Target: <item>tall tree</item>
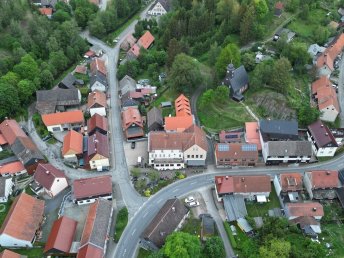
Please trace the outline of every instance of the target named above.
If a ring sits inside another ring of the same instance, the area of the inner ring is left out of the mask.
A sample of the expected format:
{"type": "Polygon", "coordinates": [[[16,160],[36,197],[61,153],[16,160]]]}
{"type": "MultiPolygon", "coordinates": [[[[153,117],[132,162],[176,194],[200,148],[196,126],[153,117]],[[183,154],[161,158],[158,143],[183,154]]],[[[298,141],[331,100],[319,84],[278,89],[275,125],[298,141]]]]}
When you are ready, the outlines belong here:
{"type": "Polygon", "coordinates": [[[272,69],[269,84],[273,87],[278,91],[282,92],[286,92],[288,87],[291,82],[291,77],[290,73],[291,69],[291,65],[287,58],[282,58],[275,61],[272,69]]]}
{"type": "Polygon", "coordinates": [[[181,53],[187,53],[188,49],[187,45],[182,41],[178,41],[177,39],[173,38],[172,38],[169,43],[167,50],[167,66],[170,67],[171,67],[176,56],[181,53]]]}
{"type": "Polygon", "coordinates": [[[0,118],[1,120],[8,116],[12,116],[19,110],[20,106],[19,98],[17,89],[10,84],[5,82],[0,81],[0,104],[1,102],[0,111],[0,118]]]}
{"type": "Polygon", "coordinates": [[[226,256],[224,246],[221,238],[219,237],[212,237],[208,239],[207,239],[204,246],[204,255],[208,258],[223,258],[226,256]]]}
{"type": "Polygon", "coordinates": [[[201,245],[199,239],[195,236],[182,232],[175,232],[173,233],[167,237],[165,244],[163,248],[163,253],[166,257],[171,258],[199,258],[201,255],[201,245]]]}
{"type": "Polygon", "coordinates": [[[19,98],[21,102],[27,104],[31,99],[36,89],[35,86],[35,84],[31,81],[27,79],[23,79],[25,80],[21,80],[18,84],[18,92],[19,98]]]}
{"type": "Polygon", "coordinates": [[[253,5],[249,5],[245,13],[241,22],[240,29],[240,40],[241,44],[246,44],[250,41],[254,39],[254,35],[252,32],[252,31],[254,27],[254,23],[256,18],[255,9],[253,5]]]}
{"type": "Polygon", "coordinates": [[[239,66],[241,62],[241,58],[240,51],[237,45],[231,43],[226,46],[226,47],[222,49],[216,63],[216,70],[219,77],[219,78],[223,78],[226,72],[226,68],[228,64],[233,63],[235,67],[239,66]]]}
{"type": "Polygon", "coordinates": [[[286,240],[272,239],[265,245],[259,248],[259,253],[260,257],[265,258],[275,258],[277,257],[282,258],[286,258],[290,257],[291,246],[290,242],[284,241],[286,240]]]}
{"type": "Polygon", "coordinates": [[[38,66],[36,62],[30,54],[27,54],[21,58],[21,62],[18,64],[14,66],[13,71],[17,74],[18,74],[21,79],[28,79],[32,81],[39,76],[39,70],[38,66]]]}

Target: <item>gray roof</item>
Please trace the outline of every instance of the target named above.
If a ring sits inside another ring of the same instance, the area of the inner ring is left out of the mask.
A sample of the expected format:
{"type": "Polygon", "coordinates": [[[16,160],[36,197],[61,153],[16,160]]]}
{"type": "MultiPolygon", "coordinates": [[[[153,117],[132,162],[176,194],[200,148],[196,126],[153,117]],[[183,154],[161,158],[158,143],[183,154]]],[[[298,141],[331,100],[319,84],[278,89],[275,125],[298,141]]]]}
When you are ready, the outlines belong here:
{"type": "Polygon", "coordinates": [[[312,146],[311,142],[305,141],[269,141],[267,144],[267,156],[311,156],[312,154],[312,146]]]}
{"type": "Polygon", "coordinates": [[[92,75],[90,78],[90,86],[92,87],[94,83],[98,81],[99,82],[106,87],[108,86],[107,77],[101,73],[97,71],[96,74],[92,75]]]}
{"type": "Polygon", "coordinates": [[[163,125],[163,119],[161,110],[156,107],[153,107],[147,114],[147,125],[149,129],[154,123],[158,123],[159,125],[163,125]]]}
{"type": "Polygon", "coordinates": [[[298,122],[295,120],[260,120],[259,123],[259,128],[262,135],[264,141],[272,140],[270,139],[272,138],[276,138],[287,139],[296,140],[298,137],[298,122]]]}
{"type": "Polygon", "coordinates": [[[59,86],[60,88],[75,89],[75,86],[74,86],[77,82],[77,78],[73,75],[70,73],[68,74],[67,74],[59,84],[59,86]]]}
{"type": "Polygon", "coordinates": [[[18,159],[22,162],[24,166],[30,165],[36,162],[36,160],[44,160],[44,158],[30,138],[26,137],[18,137],[15,141],[11,146],[11,149],[18,159]]]}
{"type": "Polygon", "coordinates": [[[242,228],[243,231],[247,233],[253,230],[253,229],[245,218],[239,218],[237,221],[238,224],[240,228],[242,228]]]}
{"type": "Polygon", "coordinates": [[[54,8],[58,1],[59,0],[41,0],[41,5],[48,6],[50,6],[54,8]]]}
{"type": "Polygon", "coordinates": [[[12,162],[18,161],[18,158],[16,156],[13,156],[0,160],[0,165],[2,165],[12,162]]]}
{"type": "Polygon", "coordinates": [[[156,245],[154,246],[160,247],[164,244],[167,237],[170,234],[174,231],[184,217],[188,212],[188,210],[179,199],[175,198],[176,199],[171,199],[167,200],[163,206],[156,215],[147,227],[141,236],[143,238],[150,241],[156,245]]]}
{"type": "Polygon", "coordinates": [[[245,218],[243,217],[247,216],[247,212],[245,203],[244,198],[242,195],[238,194],[236,195],[229,195],[223,196],[223,200],[224,206],[227,216],[227,220],[230,221],[234,221],[240,218],[245,218]]]}
{"type": "Polygon", "coordinates": [[[215,224],[214,219],[210,216],[202,216],[202,224],[203,234],[211,235],[214,234],[215,230],[215,224]]]}
{"type": "MultiPolygon", "coordinates": [[[[249,78],[246,70],[244,66],[243,65],[238,68],[234,70],[233,76],[232,76],[230,71],[227,71],[226,76],[223,82],[225,85],[230,86],[233,93],[237,93],[240,89],[248,84],[249,80],[249,78]]],[[[230,67],[231,63],[230,65],[227,67],[230,67]]],[[[233,64],[232,67],[233,68],[234,68],[233,64]]]]}
{"type": "Polygon", "coordinates": [[[122,96],[128,92],[133,91],[136,89],[136,81],[134,79],[127,75],[125,75],[123,79],[119,81],[119,91],[122,96]]]}

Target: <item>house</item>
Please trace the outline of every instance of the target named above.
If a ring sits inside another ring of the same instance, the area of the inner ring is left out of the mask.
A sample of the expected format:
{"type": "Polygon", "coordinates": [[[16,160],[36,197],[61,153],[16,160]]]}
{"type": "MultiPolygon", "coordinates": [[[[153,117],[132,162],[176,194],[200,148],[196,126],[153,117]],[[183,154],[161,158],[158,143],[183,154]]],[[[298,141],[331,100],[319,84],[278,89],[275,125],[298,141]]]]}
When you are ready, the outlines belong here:
{"type": "Polygon", "coordinates": [[[102,134],[107,135],[108,131],[108,119],[98,114],[96,114],[90,118],[87,122],[87,129],[88,135],[92,135],[96,132],[98,132],[102,134]]]}
{"type": "Polygon", "coordinates": [[[97,171],[101,171],[108,170],[110,166],[109,157],[110,159],[108,136],[100,133],[101,132],[95,132],[95,133],[88,137],[87,155],[87,159],[90,166],[90,169],[97,169],[97,171]]]}
{"type": "Polygon", "coordinates": [[[0,253],[0,258],[27,258],[27,256],[23,255],[21,255],[10,250],[5,249],[5,250],[0,253]]]}
{"type": "Polygon", "coordinates": [[[75,76],[70,73],[68,73],[58,85],[59,88],[64,89],[75,89],[75,86],[79,85],[83,85],[84,84],[83,80],[78,80],[75,76]]]}
{"type": "Polygon", "coordinates": [[[92,50],[88,50],[84,55],[83,57],[86,58],[92,58],[96,56],[96,53],[93,51],[92,50]]]}
{"type": "Polygon", "coordinates": [[[53,10],[54,9],[50,8],[42,7],[44,8],[39,8],[39,11],[41,15],[43,15],[48,16],[46,17],[50,19],[52,18],[53,10]]]}
{"type": "Polygon", "coordinates": [[[97,90],[92,91],[94,92],[89,93],[88,97],[87,108],[89,110],[91,117],[95,114],[98,114],[102,116],[106,116],[107,102],[106,94],[104,92],[97,90]]]}
{"type": "Polygon", "coordinates": [[[44,114],[54,113],[57,111],[65,111],[68,109],[78,109],[81,102],[81,92],[77,89],[63,89],[58,88],[50,90],[42,90],[36,91],[36,104],[35,108],[41,115],[44,114]]]}
{"type": "Polygon", "coordinates": [[[227,66],[227,70],[225,78],[222,82],[222,85],[227,85],[230,89],[230,93],[232,98],[237,101],[241,101],[244,100],[244,96],[242,95],[248,88],[249,79],[248,75],[244,66],[242,64],[239,68],[235,69],[234,65],[232,63],[227,66]]]}
{"type": "Polygon", "coordinates": [[[277,41],[283,36],[287,37],[286,38],[286,43],[287,43],[291,42],[294,38],[296,34],[296,33],[286,28],[282,28],[278,30],[275,34],[273,38],[273,41],[277,41]]]}
{"type": "Polygon", "coordinates": [[[253,144],[237,143],[215,143],[215,161],[217,167],[240,166],[255,166],[258,161],[258,152],[257,145],[253,144]]]}
{"type": "Polygon", "coordinates": [[[108,86],[107,77],[102,73],[98,71],[96,73],[90,76],[90,87],[92,91],[96,91],[97,90],[103,92],[104,92],[107,90],[108,86]]]}
{"type": "Polygon", "coordinates": [[[314,152],[317,157],[333,157],[338,147],[337,141],[336,140],[332,133],[329,129],[326,124],[324,124],[321,120],[317,120],[317,121],[308,126],[307,134],[308,138],[309,141],[312,142],[312,148],[314,152]]]}
{"type": "Polygon", "coordinates": [[[282,2],[278,1],[279,2],[276,2],[274,11],[274,15],[278,17],[280,17],[282,15],[284,8],[284,4],[282,2]]]}
{"type": "Polygon", "coordinates": [[[82,74],[86,75],[87,73],[87,67],[84,65],[77,65],[74,71],[74,73],[82,74]]]}
{"type": "Polygon", "coordinates": [[[2,163],[0,165],[0,176],[2,177],[17,176],[25,174],[27,172],[23,164],[18,160],[14,161],[13,161],[2,163]]]}
{"type": "Polygon", "coordinates": [[[42,116],[42,120],[46,127],[49,132],[58,132],[65,131],[73,129],[80,129],[84,122],[84,118],[83,114],[81,110],[74,110],[76,111],[71,111],[55,113],[51,114],[43,114],[42,116]]]}
{"type": "Polygon", "coordinates": [[[151,131],[148,135],[148,139],[149,165],[154,167],[154,169],[161,170],[168,170],[181,169],[187,166],[205,166],[205,164],[208,148],[207,140],[204,131],[195,125],[193,125],[189,128],[182,132],[177,131],[173,132],[151,131]]]}
{"type": "Polygon", "coordinates": [[[157,250],[163,246],[168,235],[172,233],[176,230],[181,228],[181,227],[188,215],[189,211],[178,198],[168,199],[146,228],[140,237],[140,246],[147,250],[157,250]]]}
{"type": "Polygon", "coordinates": [[[319,53],[323,53],[326,49],[325,47],[322,47],[317,44],[314,44],[310,45],[307,52],[311,55],[312,58],[316,57],[319,53]]]}
{"type": "Polygon", "coordinates": [[[41,224],[43,219],[44,211],[44,201],[34,198],[27,194],[22,193],[15,199],[0,229],[0,245],[3,247],[30,247],[32,248],[37,236],[37,232],[41,230],[41,224]]]}
{"type": "Polygon", "coordinates": [[[124,95],[123,95],[121,99],[121,103],[122,111],[126,110],[131,107],[131,108],[135,108],[138,109],[139,107],[139,102],[130,98],[129,96],[129,92],[124,95]]]}
{"type": "Polygon", "coordinates": [[[261,143],[268,141],[273,141],[294,140],[298,140],[299,136],[298,135],[298,124],[296,120],[260,120],[259,123],[259,127],[261,143]]]}
{"type": "Polygon", "coordinates": [[[319,200],[326,199],[332,199],[336,198],[336,189],[341,187],[341,183],[340,183],[338,175],[338,171],[334,170],[316,170],[310,171],[305,173],[304,180],[304,184],[307,191],[311,199],[315,199],[319,200]]]}
{"type": "Polygon", "coordinates": [[[139,47],[140,48],[148,49],[153,43],[155,39],[153,35],[148,31],[146,31],[140,38],[137,42],[137,44],[139,47]]]}
{"type": "Polygon", "coordinates": [[[258,151],[261,151],[262,148],[260,140],[259,127],[258,122],[245,122],[245,129],[244,134],[245,142],[246,142],[250,144],[256,144],[257,146],[258,151]]]}
{"type": "Polygon", "coordinates": [[[301,200],[300,195],[303,191],[303,178],[301,174],[297,173],[281,173],[283,174],[275,175],[274,180],[275,181],[273,181],[277,195],[278,196],[280,197],[283,202],[297,202],[301,200]]]}
{"type": "Polygon", "coordinates": [[[119,89],[118,93],[121,97],[122,96],[128,92],[133,91],[135,91],[136,87],[136,81],[134,79],[127,75],[125,75],[119,82],[119,89]]]}
{"type": "Polygon", "coordinates": [[[264,199],[268,198],[271,191],[271,181],[270,176],[266,175],[259,176],[215,176],[215,189],[217,196],[218,201],[221,201],[224,196],[231,195],[240,195],[249,200],[264,199]]]}
{"type": "Polygon", "coordinates": [[[312,96],[313,98],[317,103],[319,111],[321,111],[320,119],[324,121],[333,122],[334,122],[338,115],[340,111],[339,102],[338,104],[337,94],[335,89],[332,85],[331,81],[325,76],[321,76],[319,79],[313,82],[311,87],[312,89],[312,96]]]}
{"type": "Polygon", "coordinates": [[[98,72],[105,76],[107,75],[107,71],[105,63],[106,62],[98,58],[95,58],[95,60],[94,58],[90,64],[90,69],[91,75],[95,75],[98,72]]]}
{"type": "Polygon", "coordinates": [[[132,34],[128,34],[130,35],[127,35],[125,39],[124,39],[120,45],[120,48],[125,51],[128,51],[136,42],[136,38],[134,38],[132,34]]]}
{"type": "Polygon", "coordinates": [[[88,213],[86,219],[80,242],[80,246],[78,251],[77,258],[101,258],[105,257],[105,255],[109,238],[110,229],[113,212],[112,201],[110,201],[100,198],[90,205],[88,213]]]}
{"type": "Polygon", "coordinates": [[[212,218],[210,214],[203,214],[201,218],[201,229],[200,236],[203,242],[204,241],[205,241],[210,237],[214,236],[215,232],[215,222],[213,218],[212,218]]]}
{"type": "Polygon", "coordinates": [[[148,11],[148,15],[155,16],[159,16],[164,15],[171,10],[172,4],[170,0],[156,0],[149,10],[148,11]]]}
{"type": "Polygon", "coordinates": [[[76,232],[78,222],[70,218],[62,215],[59,219],[55,220],[49,234],[44,250],[44,255],[51,255],[55,256],[60,255],[66,255],[73,254],[72,246],[76,232]]]}
{"type": "Polygon", "coordinates": [[[137,108],[129,107],[129,108],[123,111],[122,112],[122,127],[124,134],[127,139],[127,140],[145,136],[144,135],[143,124],[143,120],[139,111],[137,108]]]}
{"type": "Polygon", "coordinates": [[[39,164],[34,175],[34,179],[36,183],[43,187],[44,192],[52,198],[56,196],[61,192],[68,187],[68,184],[67,179],[63,171],[60,170],[50,164],[39,164]]]}
{"type": "Polygon", "coordinates": [[[300,217],[312,217],[317,220],[322,220],[320,219],[324,216],[324,212],[323,207],[320,203],[316,202],[305,202],[303,203],[286,203],[284,208],[285,214],[288,219],[289,220],[293,220],[300,217]]]}
{"type": "Polygon", "coordinates": [[[12,194],[13,186],[14,186],[12,178],[10,178],[0,177],[0,203],[7,203],[8,201],[8,197],[12,194]]]}
{"type": "Polygon", "coordinates": [[[140,47],[136,44],[134,44],[128,51],[126,57],[128,61],[130,61],[134,60],[138,58],[140,54],[140,47]]]}
{"type": "Polygon", "coordinates": [[[163,130],[163,120],[162,113],[160,109],[156,107],[153,107],[152,109],[147,112],[147,125],[148,131],[158,131],[163,130]]]}
{"type": "Polygon", "coordinates": [[[110,175],[104,175],[106,176],[101,176],[89,178],[79,179],[74,180],[73,185],[73,198],[74,202],[80,205],[93,203],[96,200],[101,197],[108,200],[112,200],[112,179],[110,175]]]}
{"type": "Polygon", "coordinates": [[[80,133],[73,130],[70,130],[64,137],[62,151],[62,155],[65,160],[69,162],[75,163],[79,160],[77,159],[82,156],[83,152],[83,135],[80,133]]]}
{"type": "Polygon", "coordinates": [[[17,120],[9,119],[5,119],[0,125],[0,131],[5,141],[6,142],[10,145],[14,144],[17,138],[22,137],[28,137],[20,126],[16,121],[17,120]]]}

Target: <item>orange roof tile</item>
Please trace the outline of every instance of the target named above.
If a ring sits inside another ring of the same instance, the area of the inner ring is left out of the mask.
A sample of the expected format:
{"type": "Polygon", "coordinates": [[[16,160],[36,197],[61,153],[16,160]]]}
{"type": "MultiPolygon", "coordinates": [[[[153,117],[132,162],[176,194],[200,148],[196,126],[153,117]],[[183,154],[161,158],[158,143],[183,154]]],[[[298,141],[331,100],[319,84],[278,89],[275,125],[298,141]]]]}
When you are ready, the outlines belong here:
{"type": "Polygon", "coordinates": [[[122,126],[123,130],[125,130],[129,128],[132,124],[135,124],[140,127],[143,127],[143,121],[140,113],[138,109],[138,108],[133,107],[129,107],[129,108],[123,111],[122,114],[122,126]]]}
{"type": "Polygon", "coordinates": [[[175,100],[175,106],[176,114],[177,118],[179,116],[190,116],[192,115],[191,110],[190,103],[189,99],[182,94],[175,100]]]}
{"type": "Polygon", "coordinates": [[[83,135],[78,132],[71,130],[65,135],[63,145],[62,152],[62,156],[76,154],[74,155],[82,154],[83,152],[83,135]]]}
{"type": "Polygon", "coordinates": [[[314,171],[306,172],[306,173],[310,180],[311,181],[312,189],[317,189],[334,188],[338,188],[339,184],[338,171],[334,170],[318,170],[314,171]]]}
{"type": "Polygon", "coordinates": [[[53,11],[53,9],[51,8],[39,8],[39,10],[42,15],[51,16],[53,11]]]}
{"type": "Polygon", "coordinates": [[[92,74],[94,74],[98,71],[105,75],[107,74],[106,66],[105,65],[105,61],[102,60],[98,58],[95,58],[90,64],[90,69],[92,74]]]}
{"type": "Polygon", "coordinates": [[[301,174],[297,173],[287,173],[283,174],[280,174],[280,182],[282,190],[282,191],[286,192],[293,191],[299,191],[303,189],[302,176],[301,174]]]}
{"type": "Polygon", "coordinates": [[[0,166],[0,175],[7,174],[7,173],[11,174],[15,174],[25,170],[25,168],[23,164],[19,161],[15,161],[13,162],[1,165],[0,166]]]}
{"type": "Polygon", "coordinates": [[[150,46],[154,41],[154,36],[148,31],[146,31],[141,37],[138,41],[138,44],[142,47],[146,49],[148,49],[150,46]]]}
{"type": "Polygon", "coordinates": [[[84,122],[84,118],[83,114],[81,110],[76,110],[74,111],[61,112],[57,113],[47,114],[42,115],[42,118],[43,122],[46,126],[50,126],[63,124],[82,123],[84,122]]]}
{"type": "Polygon", "coordinates": [[[9,144],[12,145],[18,137],[27,137],[27,136],[20,126],[15,120],[11,119],[5,119],[0,125],[0,131],[2,135],[9,144]]]}
{"type": "Polygon", "coordinates": [[[334,88],[332,87],[323,87],[317,91],[318,106],[320,111],[332,105],[333,105],[337,112],[341,111],[340,110],[336,92],[334,88]]]}
{"type": "Polygon", "coordinates": [[[92,91],[94,92],[89,93],[88,98],[87,107],[90,108],[104,107],[107,108],[107,103],[106,94],[98,90],[92,91]]]}
{"type": "Polygon", "coordinates": [[[245,193],[254,192],[252,193],[261,192],[271,192],[271,183],[270,176],[263,175],[253,176],[215,176],[215,184],[218,194],[241,193],[245,193]]]}
{"type": "Polygon", "coordinates": [[[246,122],[245,125],[245,139],[247,143],[256,144],[258,149],[259,150],[263,149],[262,148],[260,140],[259,131],[259,127],[258,122],[246,122]]]}
{"type": "Polygon", "coordinates": [[[194,123],[193,118],[192,116],[182,116],[178,117],[165,117],[165,130],[170,131],[179,131],[181,132],[190,127],[194,123]]]}
{"type": "Polygon", "coordinates": [[[0,258],[19,258],[28,257],[26,256],[21,256],[21,255],[9,250],[5,249],[4,251],[0,253],[0,258]]]}
{"type": "Polygon", "coordinates": [[[75,73],[86,74],[87,72],[87,67],[83,65],[77,65],[75,69],[75,73]]]}
{"type": "Polygon", "coordinates": [[[35,236],[36,231],[39,227],[44,215],[44,201],[35,198],[25,193],[22,193],[15,199],[0,229],[0,234],[6,234],[14,238],[23,240],[28,241],[32,241],[35,236]]]}
{"type": "Polygon", "coordinates": [[[104,257],[103,250],[98,247],[92,245],[92,244],[88,244],[79,249],[77,256],[77,258],[102,258],[104,257]]]}
{"type": "Polygon", "coordinates": [[[312,90],[312,94],[316,94],[316,93],[320,88],[325,87],[330,87],[331,85],[331,83],[328,77],[326,76],[321,76],[318,80],[314,81],[311,86],[312,90]]]}
{"type": "Polygon", "coordinates": [[[276,3],[275,6],[276,9],[283,9],[284,8],[284,4],[283,3],[279,1],[279,2],[276,3]]]}
{"type": "Polygon", "coordinates": [[[342,52],[344,45],[344,35],[342,32],[331,44],[325,51],[325,52],[320,55],[317,60],[317,65],[316,63],[317,68],[321,68],[325,63],[328,66],[331,71],[333,71],[334,70],[333,63],[336,57],[342,52]]]}
{"type": "Polygon", "coordinates": [[[285,207],[286,213],[286,214],[290,216],[294,217],[306,216],[304,217],[311,216],[311,217],[318,216],[323,216],[324,214],[323,206],[320,203],[316,202],[308,202],[306,203],[286,203],[285,207]]]}

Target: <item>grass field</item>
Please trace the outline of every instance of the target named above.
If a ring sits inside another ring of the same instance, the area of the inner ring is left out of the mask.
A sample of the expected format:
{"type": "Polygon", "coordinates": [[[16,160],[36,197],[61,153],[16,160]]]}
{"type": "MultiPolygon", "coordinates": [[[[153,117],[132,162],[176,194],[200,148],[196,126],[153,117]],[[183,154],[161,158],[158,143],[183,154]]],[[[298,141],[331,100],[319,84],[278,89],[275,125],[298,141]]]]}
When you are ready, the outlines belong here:
{"type": "Polygon", "coordinates": [[[0,212],[0,225],[2,225],[4,220],[5,220],[5,218],[11,206],[12,202],[13,201],[8,201],[7,203],[1,204],[0,205],[0,210],[4,209],[3,208],[4,205],[5,207],[4,211],[0,212]]]}
{"type": "Polygon", "coordinates": [[[128,211],[126,207],[125,207],[120,210],[119,211],[116,219],[115,234],[114,238],[115,242],[118,242],[128,222],[128,211]]]}
{"type": "Polygon", "coordinates": [[[344,257],[344,244],[343,246],[344,240],[344,225],[339,225],[332,223],[334,224],[323,224],[321,225],[322,229],[322,233],[320,234],[320,238],[322,243],[330,243],[333,247],[332,246],[333,254],[329,257],[336,257],[340,258],[344,257]],[[324,238],[324,240],[321,239],[324,238]]]}
{"type": "MultiPolygon", "coordinates": [[[[42,258],[43,256],[43,248],[41,247],[34,247],[36,248],[24,249],[26,248],[16,249],[12,249],[13,252],[23,255],[25,255],[29,258],[42,258]]],[[[2,252],[4,249],[5,248],[0,248],[0,252],[2,252]]]]}

